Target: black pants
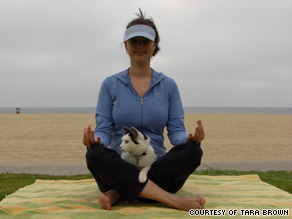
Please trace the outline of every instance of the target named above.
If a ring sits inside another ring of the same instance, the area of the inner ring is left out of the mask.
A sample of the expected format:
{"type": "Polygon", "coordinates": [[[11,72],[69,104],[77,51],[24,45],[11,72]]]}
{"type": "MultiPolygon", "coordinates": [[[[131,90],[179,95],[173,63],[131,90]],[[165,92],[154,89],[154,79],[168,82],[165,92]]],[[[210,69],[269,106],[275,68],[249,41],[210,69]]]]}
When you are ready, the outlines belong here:
{"type": "MultiPolygon", "coordinates": [[[[111,189],[116,189],[123,200],[130,202],[136,200],[147,183],[147,180],[144,184],[139,182],[138,178],[140,170],[123,160],[117,152],[102,145],[93,145],[86,153],[87,166],[95,179],[101,192],[105,192],[111,189]]],[[[187,143],[174,147],[167,153],[164,156],[153,163],[148,173],[148,178],[158,185],[160,187],[168,192],[175,193],[182,187],[187,179],[195,170],[200,164],[203,153],[200,144],[196,144],[195,142],[187,142],[187,143]]]]}

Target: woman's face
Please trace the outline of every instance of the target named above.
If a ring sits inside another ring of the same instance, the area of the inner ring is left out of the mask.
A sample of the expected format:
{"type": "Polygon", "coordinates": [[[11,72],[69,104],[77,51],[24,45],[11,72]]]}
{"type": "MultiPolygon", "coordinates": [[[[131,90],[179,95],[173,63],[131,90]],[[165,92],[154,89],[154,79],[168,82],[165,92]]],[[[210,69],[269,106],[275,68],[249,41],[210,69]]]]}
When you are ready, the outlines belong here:
{"type": "Polygon", "coordinates": [[[150,61],[156,46],[156,43],[146,38],[142,37],[137,37],[130,39],[126,42],[125,43],[125,47],[131,59],[132,60],[136,62],[143,62],[150,61]]]}

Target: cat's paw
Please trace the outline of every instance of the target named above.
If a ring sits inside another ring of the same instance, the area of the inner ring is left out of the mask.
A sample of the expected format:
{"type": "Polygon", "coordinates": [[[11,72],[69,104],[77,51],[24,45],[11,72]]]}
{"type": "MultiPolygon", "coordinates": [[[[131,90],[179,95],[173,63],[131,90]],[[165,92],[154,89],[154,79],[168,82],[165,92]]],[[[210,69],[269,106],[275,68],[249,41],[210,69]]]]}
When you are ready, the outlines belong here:
{"type": "Polygon", "coordinates": [[[142,183],[146,182],[147,178],[147,175],[140,172],[139,177],[139,182],[142,183]]]}

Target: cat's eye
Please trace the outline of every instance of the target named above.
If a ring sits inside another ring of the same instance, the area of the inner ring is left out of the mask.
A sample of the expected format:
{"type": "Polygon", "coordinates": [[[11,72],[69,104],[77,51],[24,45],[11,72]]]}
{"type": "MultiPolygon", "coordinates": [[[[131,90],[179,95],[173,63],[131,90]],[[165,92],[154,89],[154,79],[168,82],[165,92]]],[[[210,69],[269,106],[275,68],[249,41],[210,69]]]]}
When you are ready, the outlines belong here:
{"type": "Polygon", "coordinates": [[[125,140],[125,143],[128,144],[130,142],[127,140],[125,140]]]}

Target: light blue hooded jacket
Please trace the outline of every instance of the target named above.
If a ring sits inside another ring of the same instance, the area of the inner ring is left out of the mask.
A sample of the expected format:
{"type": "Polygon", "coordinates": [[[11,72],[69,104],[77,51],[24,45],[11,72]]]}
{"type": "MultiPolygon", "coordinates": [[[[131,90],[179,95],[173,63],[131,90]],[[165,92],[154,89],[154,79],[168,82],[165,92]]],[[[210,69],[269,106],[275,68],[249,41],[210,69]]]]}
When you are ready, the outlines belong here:
{"type": "Polygon", "coordinates": [[[149,88],[142,99],[133,87],[128,74],[129,69],[108,77],[104,80],[101,87],[97,104],[95,117],[96,119],[95,138],[100,137],[102,144],[116,151],[120,154],[120,147],[122,134],[122,125],[129,128],[134,127],[149,137],[150,137],[150,143],[154,149],[158,157],[162,157],[166,152],[163,135],[165,126],[167,128],[168,136],[172,145],[176,146],[186,142],[188,135],[185,131],[184,120],[184,113],[178,88],[174,80],[152,69],[153,73],[151,83],[149,88]]]}

